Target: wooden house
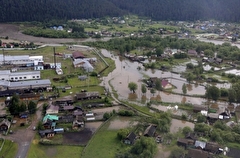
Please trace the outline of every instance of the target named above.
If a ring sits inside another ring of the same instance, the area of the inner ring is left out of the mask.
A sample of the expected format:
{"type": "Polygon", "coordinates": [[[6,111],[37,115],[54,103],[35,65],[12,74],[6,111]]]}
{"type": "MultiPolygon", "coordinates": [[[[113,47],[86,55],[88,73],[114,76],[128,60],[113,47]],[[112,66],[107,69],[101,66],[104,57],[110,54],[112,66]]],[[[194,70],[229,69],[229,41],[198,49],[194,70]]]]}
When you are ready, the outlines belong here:
{"type": "Polygon", "coordinates": [[[154,125],[152,125],[152,124],[148,126],[144,132],[144,136],[149,137],[153,137],[156,131],[156,127],[158,126],[154,125]]]}
{"type": "Polygon", "coordinates": [[[0,131],[6,131],[4,132],[8,131],[9,127],[10,129],[11,123],[9,120],[5,119],[4,119],[0,122],[0,131]]]}
{"type": "Polygon", "coordinates": [[[136,135],[132,132],[130,133],[129,133],[127,137],[124,139],[124,143],[127,144],[131,145],[132,143],[133,145],[136,139],[136,135]]]}

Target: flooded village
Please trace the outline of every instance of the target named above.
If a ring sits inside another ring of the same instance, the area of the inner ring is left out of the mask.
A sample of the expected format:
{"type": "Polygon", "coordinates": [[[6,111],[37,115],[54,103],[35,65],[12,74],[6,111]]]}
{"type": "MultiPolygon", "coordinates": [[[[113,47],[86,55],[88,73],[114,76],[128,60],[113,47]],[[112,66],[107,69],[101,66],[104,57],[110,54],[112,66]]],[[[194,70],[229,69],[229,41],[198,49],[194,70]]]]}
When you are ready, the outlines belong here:
{"type": "Polygon", "coordinates": [[[195,154],[204,157],[227,156],[232,157],[240,151],[236,142],[240,139],[239,122],[240,110],[238,103],[237,89],[233,92],[229,91],[237,81],[232,82],[229,76],[237,80],[238,76],[238,62],[221,61],[217,56],[204,56],[202,51],[199,53],[194,50],[177,51],[176,49],[165,48],[160,56],[125,52],[125,55],[109,50],[80,45],[46,45],[36,49],[42,51],[28,50],[33,55],[24,57],[13,51],[7,50],[2,56],[0,91],[2,97],[1,104],[1,122],[0,127],[2,140],[10,140],[18,144],[17,156],[22,157],[33,157],[36,150],[41,150],[43,157],[50,157],[56,153],[59,145],[67,149],[73,146],[77,147],[76,155],[83,157],[95,157],[101,153],[110,157],[120,157],[125,154],[124,151],[134,147],[138,142],[147,140],[153,143],[155,158],[166,158],[178,153],[177,157],[185,156],[191,158],[195,158],[195,154]],[[21,102],[19,111],[10,111],[15,98],[21,102]],[[174,52],[187,54],[186,59],[180,60],[174,58],[174,52]],[[133,82],[137,87],[133,90],[128,85],[133,82]],[[193,79],[188,78],[189,72],[197,76],[193,79]],[[31,107],[32,101],[36,104],[33,113],[31,107]],[[27,74],[31,74],[31,78],[25,81],[27,74]],[[22,133],[27,133],[28,137],[22,138],[22,133]],[[233,94],[236,96],[232,101],[229,96],[233,94]],[[153,68],[149,67],[154,63],[158,66],[153,68]],[[215,87],[212,93],[208,87],[215,87]],[[201,75],[196,71],[200,66],[201,75]],[[218,96],[214,99],[214,95],[219,90],[218,96]],[[3,56],[7,54],[7,58],[3,56]]]}

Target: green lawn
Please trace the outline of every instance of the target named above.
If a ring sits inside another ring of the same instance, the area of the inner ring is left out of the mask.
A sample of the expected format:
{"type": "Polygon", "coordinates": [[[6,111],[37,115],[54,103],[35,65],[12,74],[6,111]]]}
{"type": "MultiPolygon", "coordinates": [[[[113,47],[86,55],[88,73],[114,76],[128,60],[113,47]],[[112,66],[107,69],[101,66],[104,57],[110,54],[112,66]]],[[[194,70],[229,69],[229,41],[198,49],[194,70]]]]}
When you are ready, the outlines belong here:
{"type": "Polygon", "coordinates": [[[1,151],[0,152],[0,157],[3,157],[4,155],[4,158],[11,158],[15,157],[15,156],[17,152],[17,148],[18,148],[16,143],[13,142],[9,140],[5,140],[5,143],[1,151]]]}
{"type": "Polygon", "coordinates": [[[89,144],[84,150],[82,154],[81,158],[114,158],[116,152],[120,151],[128,146],[125,145],[120,142],[117,138],[117,134],[118,130],[108,130],[109,123],[106,123],[96,134],[91,140],[89,143],[89,144]]]}
{"type": "Polygon", "coordinates": [[[44,145],[38,144],[36,140],[34,140],[30,147],[27,158],[67,158],[65,157],[74,158],[79,158],[83,149],[84,148],[80,146],[76,146],[58,145],[44,145]]]}

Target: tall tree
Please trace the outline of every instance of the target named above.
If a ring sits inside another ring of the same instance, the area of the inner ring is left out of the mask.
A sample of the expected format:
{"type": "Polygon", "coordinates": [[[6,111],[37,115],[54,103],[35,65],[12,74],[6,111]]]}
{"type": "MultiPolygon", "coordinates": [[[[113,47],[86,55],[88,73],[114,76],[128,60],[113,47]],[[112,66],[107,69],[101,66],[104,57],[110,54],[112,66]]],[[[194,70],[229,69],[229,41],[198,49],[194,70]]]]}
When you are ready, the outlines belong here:
{"type": "Polygon", "coordinates": [[[182,91],[185,96],[187,92],[187,88],[185,82],[182,86],[182,91]]]}
{"type": "Polygon", "coordinates": [[[31,101],[30,101],[28,105],[28,109],[29,113],[34,114],[36,112],[37,108],[37,104],[35,102],[31,101]]]}
{"type": "Polygon", "coordinates": [[[19,107],[20,101],[18,96],[17,95],[13,95],[10,101],[9,106],[9,111],[11,114],[12,115],[18,115],[19,113],[19,107]]]}
{"type": "Polygon", "coordinates": [[[134,94],[135,92],[136,91],[138,87],[136,83],[134,82],[130,82],[128,85],[129,90],[133,92],[134,94]]]}
{"type": "Polygon", "coordinates": [[[231,87],[228,91],[228,101],[231,103],[236,101],[236,91],[232,88],[231,87]]]}
{"type": "Polygon", "coordinates": [[[144,95],[147,91],[147,89],[145,85],[145,84],[142,84],[141,86],[141,90],[144,95]]]}
{"type": "Polygon", "coordinates": [[[207,87],[205,94],[205,95],[207,98],[215,100],[215,101],[218,100],[219,96],[220,98],[220,92],[219,88],[218,88],[215,86],[211,86],[207,87]]]}
{"type": "Polygon", "coordinates": [[[160,91],[161,89],[162,91],[162,87],[161,80],[160,79],[157,79],[155,83],[155,88],[160,91]]]}

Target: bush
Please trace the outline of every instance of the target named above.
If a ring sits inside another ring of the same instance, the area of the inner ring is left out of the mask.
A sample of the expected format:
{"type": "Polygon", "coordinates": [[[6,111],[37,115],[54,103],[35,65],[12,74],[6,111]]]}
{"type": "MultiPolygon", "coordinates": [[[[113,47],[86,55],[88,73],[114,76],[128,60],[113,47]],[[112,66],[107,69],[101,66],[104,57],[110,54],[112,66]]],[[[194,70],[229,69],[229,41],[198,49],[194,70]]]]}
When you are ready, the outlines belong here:
{"type": "Polygon", "coordinates": [[[120,110],[118,113],[118,115],[123,116],[133,116],[135,114],[131,111],[125,110],[120,110]]]}

